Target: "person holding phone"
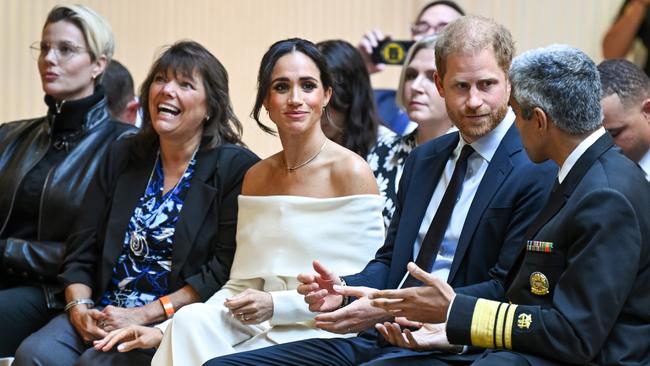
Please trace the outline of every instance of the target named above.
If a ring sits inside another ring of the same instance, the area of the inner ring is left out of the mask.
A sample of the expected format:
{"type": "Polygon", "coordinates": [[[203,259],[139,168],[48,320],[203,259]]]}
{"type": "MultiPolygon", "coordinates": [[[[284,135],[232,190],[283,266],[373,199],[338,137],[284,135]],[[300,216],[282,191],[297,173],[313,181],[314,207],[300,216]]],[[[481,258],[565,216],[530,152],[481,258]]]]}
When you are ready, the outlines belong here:
{"type": "MultiPolygon", "coordinates": [[[[427,36],[437,33],[454,20],[465,15],[464,11],[456,2],[449,0],[436,0],[425,5],[419,13],[410,29],[413,41],[417,41],[427,36]]],[[[405,112],[400,110],[396,103],[396,91],[392,89],[375,89],[375,99],[380,117],[386,126],[397,133],[401,134],[406,133],[409,120],[405,112]]],[[[363,58],[369,73],[371,74],[383,71],[386,67],[386,63],[375,63],[372,56],[373,50],[380,46],[381,42],[393,38],[388,34],[384,34],[380,29],[373,29],[365,34],[357,46],[363,58]]]]}
{"type": "Polygon", "coordinates": [[[378,181],[386,201],[384,212],[386,228],[390,225],[397,201],[397,192],[404,165],[412,149],[433,139],[456,130],[447,113],[444,102],[435,85],[434,80],[436,69],[434,52],[437,36],[431,35],[417,41],[406,55],[400,78],[396,95],[396,105],[405,113],[411,126],[406,134],[401,136],[393,134],[380,136],[377,143],[368,156],[368,160],[378,181]]]}

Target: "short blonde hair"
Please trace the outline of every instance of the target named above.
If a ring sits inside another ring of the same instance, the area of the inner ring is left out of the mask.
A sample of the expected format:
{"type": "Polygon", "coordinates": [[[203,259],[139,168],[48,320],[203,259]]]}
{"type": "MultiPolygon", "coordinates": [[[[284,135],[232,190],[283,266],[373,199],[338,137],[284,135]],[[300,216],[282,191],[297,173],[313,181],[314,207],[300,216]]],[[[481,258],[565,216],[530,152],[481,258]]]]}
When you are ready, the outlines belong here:
{"type": "MultiPolygon", "coordinates": [[[[102,56],[106,56],[107,64],[112,59],[115,47],[115,42],[111,27],[105,18],[90,8],[83,5],[57,5],[49,12],[43,28],[52,23],[62,21],[66,21],[78,27],[84,36],[87,49],[93,61],[102,56]]],[[[96,83],[102,78],[98,77],[96,83]]]]}
{"type": "MultiPolygon", "coordinates": [[[[406,80],[406,71],[409,65],[417,53],[418,52],[423,49],[428,49],[435,50],[435,46],[437,41],[437,35],[431,35],[421,39],[414,44],[409,50],[406,56],[403,66],[401,70],[399,82],[398,87],[396,94],[396,103],[402,110],[406,110],[406,107],[404,97],[404,87],[406,80]]],[[[430,61],[435,65],[435,58],[430,61]]]]}

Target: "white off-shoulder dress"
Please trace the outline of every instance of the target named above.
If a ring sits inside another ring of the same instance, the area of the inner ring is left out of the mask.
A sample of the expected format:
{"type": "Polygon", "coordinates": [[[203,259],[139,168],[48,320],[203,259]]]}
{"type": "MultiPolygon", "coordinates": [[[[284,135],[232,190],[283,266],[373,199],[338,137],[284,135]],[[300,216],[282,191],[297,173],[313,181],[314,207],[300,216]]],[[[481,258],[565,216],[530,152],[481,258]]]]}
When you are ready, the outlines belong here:
{"type": "Polygon", "coordinates": [[[314,337],[328,338],[340,336],[313,327],[313,314],[296,289],[299,284],[296,274],[313,272],[312,262],[315,258],[339,275],[358,273],[374,256],[384,239],[384,228],[382,216],[383,200],[379,195],[359,195],[330,198],[316,198],[296,196],[242,196],[238,198],[237,246],[229,281],[205,303],[187,305],[175,314],[172,320],[158,326],[165,331],[162,341],[151,365],[201,365],[208,360],[218,356],[314,337]],[[249,288],[266,291],[272,295],[274,310],[272,319],[256,325],[245,325],[231,315],[223,303],[227,299],[249,288]]]}

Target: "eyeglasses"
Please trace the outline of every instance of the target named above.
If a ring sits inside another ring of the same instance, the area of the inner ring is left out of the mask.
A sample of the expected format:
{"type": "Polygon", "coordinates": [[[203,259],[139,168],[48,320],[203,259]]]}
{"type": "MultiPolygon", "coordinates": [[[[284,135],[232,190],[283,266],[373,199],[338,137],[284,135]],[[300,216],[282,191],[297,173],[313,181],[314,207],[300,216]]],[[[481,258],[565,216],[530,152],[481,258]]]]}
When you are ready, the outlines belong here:
{"type": "Polygon", "coordinates": [[[433,29],[433,34],[437,33],[443,29],[448,23],[444,22],[439,23],[435,25],[430,24],[424,21],[420,21],[413,24],[410,28],[412,36],[416,36],[425,34],[429,32],[429,30],[433,29]]]}
{"type": "Polygon", "coordinates": [[[49,54],[52,49],[54,55],[58,61],[64,62],[69,60],[80,53],[85,52],[86,48],[64,41],[53,45],[43,42],[36,41],[30,45],[31,54],[34,60],[38,61],[45,58],[49,54]]]}

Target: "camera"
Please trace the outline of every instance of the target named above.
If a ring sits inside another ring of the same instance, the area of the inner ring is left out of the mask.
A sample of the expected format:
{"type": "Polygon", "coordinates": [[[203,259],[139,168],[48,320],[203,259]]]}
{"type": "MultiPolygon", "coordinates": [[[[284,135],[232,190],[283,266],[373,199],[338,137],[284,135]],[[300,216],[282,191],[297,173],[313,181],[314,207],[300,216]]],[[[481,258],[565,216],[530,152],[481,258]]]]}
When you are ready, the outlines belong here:
{"type": "Polygon", "coordinates": [[[415,42],[408,40],[393,40],[387,39],[380,42],[377,47],[373,48],[372,57],[373,63],[377,64],[381,63],[391,65],[401,65],[403,64],[409,49],[415,42]]]}

